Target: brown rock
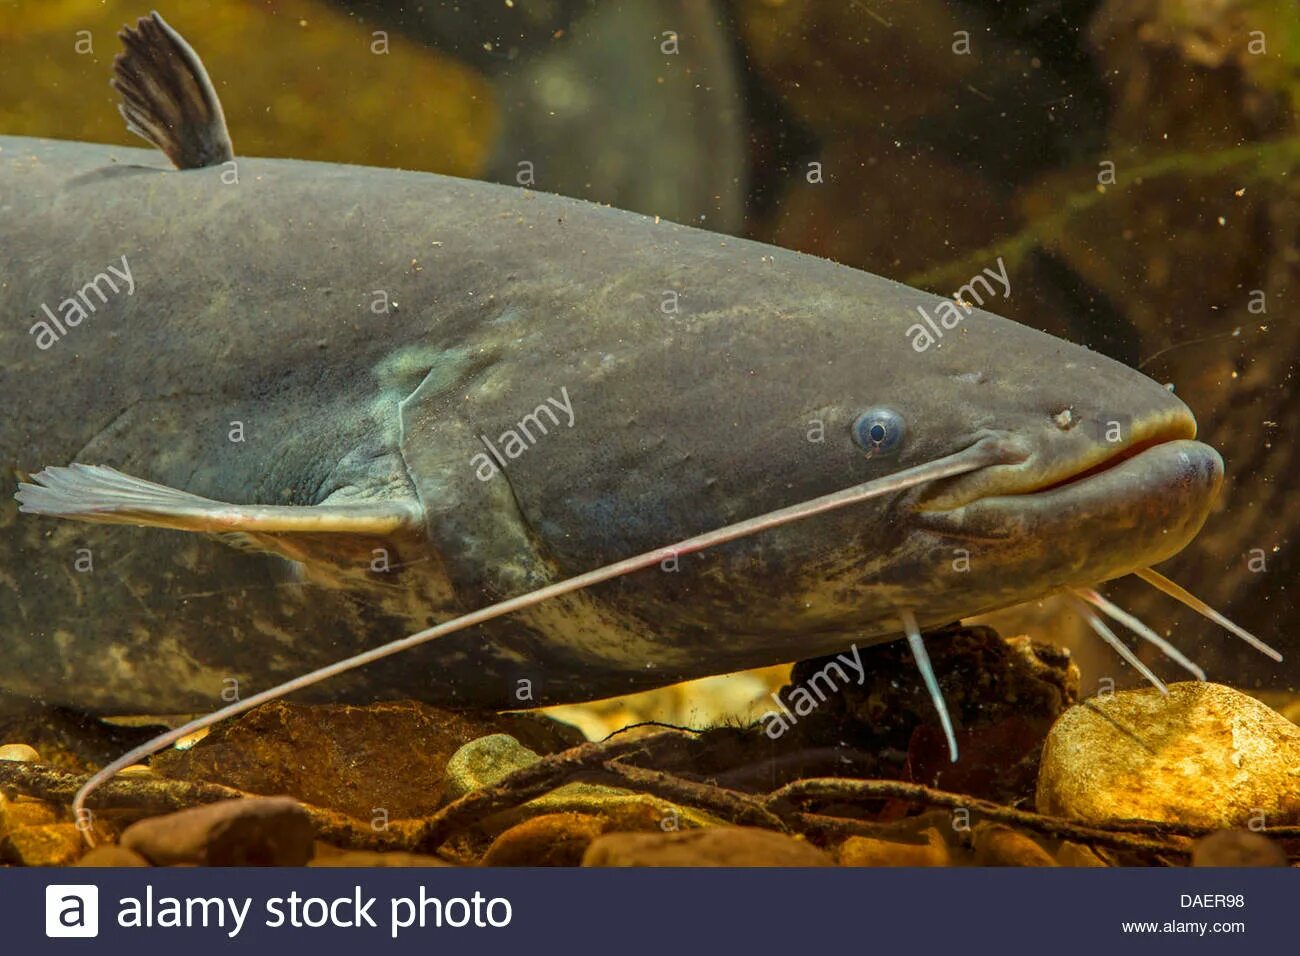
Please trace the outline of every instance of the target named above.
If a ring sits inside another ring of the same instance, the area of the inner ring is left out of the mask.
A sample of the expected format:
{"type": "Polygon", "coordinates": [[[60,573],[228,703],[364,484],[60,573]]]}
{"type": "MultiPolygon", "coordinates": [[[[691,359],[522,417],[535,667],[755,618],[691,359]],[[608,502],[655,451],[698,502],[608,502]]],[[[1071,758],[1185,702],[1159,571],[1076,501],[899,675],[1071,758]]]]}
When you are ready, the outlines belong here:
{"type": "Polygon", "coordinates": [[[483,715],[444,710],[408,700],[358,707],[343,705],[306,705],[275,702],[259,707],[232,723],[220,726],[189,751],[169,751],[153,759],[153,769],[166,777],[219,783],[252,793],[291,795],[311,805],[335,809],[366,821],[383,811],[390,820],[430,815],[443,799],[443,773],[450,756],[464,744],[488,734],[509,733],[534,752],[548,754],[583,742],[580,734],[560,722],[533,715],[483,715]]]}
{"type": "Polygon", "coordinates": [[[1038,866],[1055,867],[1057,863],[1036,841],[1024,833],[1002,824],[983,822],[976,825],[973,838],[976,866],[1038,866]]]}
{"type": "Polygon", "coordinates": [[[1198,867],[1286,867],[1288,863],[1286,854],[1278,844],[1262,834],[1246,830],[1222,830],[1208,835],[1197,841],[1193,848],[1192,865],[1198,867]]]}
{"type": "Polygon", "coordinates": [[[1188,681],[1170,685],[1168,698],[1153,689],[1124,692],[1090,700],[1069,710],[1053,727],[1044,748],[1036,798],[1040,812],[1094,822],[1129,818],[1229,829],[1242,826],[1261,816],[1274,826],[1300,821],[1300,729],[1255,699],[1223,685],[1188,681]]]}
{"type": "Polygon", "coordinates": [[[1109,865],[1088,846],[1066,841],[1061,844],[1056,853],[1055,858],[1058,865],[1065,867],[1105,867],[1109,865]]]}
{"type": "Polygon", "coordinates": [[[79,859],[75,865],[81,867],[147,867],[151,864],[138,853],[116,844],[107,844],[96,846],[79,859]]]}
{"type": "Polygon", "coordinates": [[[834,865],[828,854],[800,840],[767,830],[745,827],[713,827],[672,833],[611,833],[598,837],[589,847],[582,860],[582,866],[630,866],[798,867],[834,865]]]}
{"type": "Polygon", "coordinates": [[[482,860],[485,866],[579,866],[590,844],[608,828],[608,822],[600,817],[576,813],[558,813],[536,817],[512,827],[497,837],[482,860]]]}
{"type": "Polygon", "coordinates": [[[718,820],[700,811],[683,808],[680,814],[672,804],[664,802],[652,802],[648,799],[640,801],[629,799],[618,801],[612,800],[588,806],[600,812],[584,811],[577,809],[563,811],[598,817],[606,822],[605,832],[640,832],[659,833],[681,829],[718,825],[718,820]]]}
{"type": "Polygon", "coordinates": [[[156,865],[188,863],[216,866],[301,866],[311,859],[314,849],[314,829],[307,814],[296,801],[287,796],[223,801],[137,822],[126,829],[120,841],[122,846],[138,853],[156,865]]]}
{"type": "Polygon", "coordinates": [[[951,854],[945,841],[938,831],[932,827],[924,831],[925,844],[907,843],[860,836],[849,837],[838,849],[837,858],[841,866],[889,867],[894,866],[919,867],[947,866],[952,864],[951,854]]]}
{"type": "Polygon", "coordinates": [[[20,866],[69,866],[87,849],[81,834],[74,823],[50,823],[11,830],[0,842],[0,860],[20,866]]]}
{"type": "Polygon", "coordinates": [[[25,827],[55,823],[63,821],[63,816],[55,805],[33,798],[22,796],[10,798],[0,794],[0,837],[4,836],[7,832],[25,827]]]}

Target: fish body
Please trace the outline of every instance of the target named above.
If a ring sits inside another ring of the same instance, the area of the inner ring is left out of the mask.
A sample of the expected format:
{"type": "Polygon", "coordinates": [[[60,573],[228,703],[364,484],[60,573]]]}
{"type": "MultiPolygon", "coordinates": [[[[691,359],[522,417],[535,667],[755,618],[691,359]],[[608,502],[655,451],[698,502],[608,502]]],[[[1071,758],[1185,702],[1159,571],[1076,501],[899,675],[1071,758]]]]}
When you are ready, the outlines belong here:
{"type": "Polygon", "coordinates": [[[307,698],[358,701],[396,695],[470,707],[522,707],[611,696],[689,678],[831,653],[899,636],[904,611],[924,628],[1125,574],[1178,553],[1201,527],[1223,476],[1218,454],[1197,441],[1191,412],[1165,388],[1110,359],[989,313],[814,257],[541,192],[420,173],[230,155],[218,137],[190,143],[205,167],[161,170],[153,152],[81,143],[0,137],[0,455],[20,499],[0,505],[0,692],[100,713],[193,712],[234,700],[404,634],[619,559],[977,446],[997,451],[985,468],[729,542],[476,626],[314,687],[307,698]],[[942,340],[918,350],[916,325],[960,310],[942,340]]]}
{"type": "MultiPolygon", "coordinates": [[[[52,462],[92,461],[218,501],[303,506],[352,501],[414,501],[423,509],[426,535],[288,557],[240,550],[202,536],[23,519],[6,503],[2,558],[4,689],[100,709],[192,710],[210,705],[232,679],[246,690],[530,587],[954,451],[992,433],[1021,443],[1045,472],[1104,450],[1104,422],[1120,420],[1126,448],[1150,434],[1190,439],[1189,414],[1165,389],[1104,357],[976,309],[953,342],[918,354],[906,331],[937,297],[822,260],[560,197],[425,174],[277,160],[239,159],[238,185],[222,182],[223,167],[164,172],[150,153],[73,143],[0,138],[5,219],[0,444],[13,477],[52,462]],[[133,282],[44,350],[30,330],[60,303],[125,256],[133,282]],[[869,458],[849,437],[856,415],[880,404],[899,410],[909,429],[897,455],[869,458]],[[499,438],[529,415],[535,440],[511,459],[499,438]],[[567,396],[554,421],[536,409],[567,396]],[[76,570],[84,548],[94,569],[76,570]]],[[[1140,504],[1122,498],[1073,515],[1044,496],[1009,529],[928,528],[910,500],[863,505],[682,560],[463,634],[322,688],[332,698],[396,694],[485,705],[514,706],[526,680],[537,703],[600,697],[699,675],[811,656],[897,633],[896,607],[907,603],[930,625],[1037,596],[1058,585],[1103,579],[1176,553],[1198,529],[1218,480],[1217,458],[1191,442],[1171,474],[1124,476],[1140,504]],[[1051,533],[1089,538],[1078,551],[1051,533]]]]}

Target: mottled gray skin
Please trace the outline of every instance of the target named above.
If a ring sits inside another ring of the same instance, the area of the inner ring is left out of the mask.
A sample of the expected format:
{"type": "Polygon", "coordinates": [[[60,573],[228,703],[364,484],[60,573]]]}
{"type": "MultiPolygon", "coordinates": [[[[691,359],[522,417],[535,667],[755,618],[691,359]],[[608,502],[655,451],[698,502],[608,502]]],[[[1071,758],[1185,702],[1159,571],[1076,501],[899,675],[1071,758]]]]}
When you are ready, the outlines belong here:
{"type": "Polygon", "coordinates": [[[7,486],[47,465],[98,464],[224,502],[310,505],[354,498],[419,500],[426,529],[386,543],[400,569],[370,572],[371,541],[304,565],[195,534],[22,516],[6,494],[0,512],[0,690],[98,713],[200,711],[216,706],[232,677],[244,695],[472,608],[691,535],[959,451],[984,438],[1005,450],[1008,463],[786,526],[466,631],[311,689],[309,698],[360,701],[403,694],[435,702],[504,707],[598,698],[687,678],[817,655],[896,636],[898,609],[913,608],[924,627],[1119,575],[1177,553],[1199,529],[1221,478],[1218,455],[1191,438],[1191,415],[1164,387],[1102,356],[976,309],[935,348],[915,353],[906,330],[937,297],[827,261],[546,194],[431,175],[291,161],[239,159],[237,186],[222,183],[224,167],[163,172],[152,151],[0,137],[0,474],[7,486]],[[29,333],[43,302],[52,306],[126,254],[136,283],[44,352],[29,333]],[[479,433],[495,436],[565,387],[576,424],[554,428],[489,482],[474,475],[479,433]],[[1095,426],[1119,412],[1133,419],[1125,443],[1175,438],[1087,482],[1022,497],[1115,453],[1095,426]],[[884,404],[906,417],[908,434],[896,454],[868,459],[849,436],[860,411],[884,404]],[[389,315],[372,312],[376,289],[396,303],[389,315]],[[667,289],[680,292],[680,315],[661,310],[667,289]],[[76,571],[77,548],[92,550],[94,571],[76,571]],[[230,442],[231,421],[243,422],[245,442],[230,442]]]}

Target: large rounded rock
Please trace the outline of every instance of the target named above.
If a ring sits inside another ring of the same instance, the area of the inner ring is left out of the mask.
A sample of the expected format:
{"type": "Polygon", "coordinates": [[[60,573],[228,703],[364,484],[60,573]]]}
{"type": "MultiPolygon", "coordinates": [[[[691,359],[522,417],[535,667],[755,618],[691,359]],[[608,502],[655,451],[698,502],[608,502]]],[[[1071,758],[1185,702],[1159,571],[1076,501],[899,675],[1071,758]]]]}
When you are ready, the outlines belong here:
{"type": "Polygon", "coordinates": [[[1142,819],[1227,829],[1261,821],[1270,826],[1300,823],[1300,729],[1260,702],[1224,685],[1189,682],[1170,685],[1167,698],[1154,689],[1122,692],[1108,697],[1094,698],[1070,709],[1054,724],[1044,747],[1037,789],[1037,805],[1041,812],[1093,822],[1123,819],[1142,819]]]}
{"type": "Polygon", "coordinates": [[[1085,845],[1064,840],[1054,855],[1056,863],[1063,867],[1087,867],[1092,868],[1105,867],[1109,865],[1095,850],[1085,845]]]}

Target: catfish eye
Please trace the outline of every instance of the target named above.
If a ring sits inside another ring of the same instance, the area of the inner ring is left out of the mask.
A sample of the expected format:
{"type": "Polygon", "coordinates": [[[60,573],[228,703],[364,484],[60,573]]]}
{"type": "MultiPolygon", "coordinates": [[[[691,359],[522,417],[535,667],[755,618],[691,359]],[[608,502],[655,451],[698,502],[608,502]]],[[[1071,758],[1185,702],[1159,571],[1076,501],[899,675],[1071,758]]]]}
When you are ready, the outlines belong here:
{"type": "Polygon", "coordinates": [[[890,453],[896,451],[901,444],[905,431],[904,419],[896,412],[887,408],[873,408],[862,413],[854,422],[852,428],[852,438],[870,456],[890,453]]]}

